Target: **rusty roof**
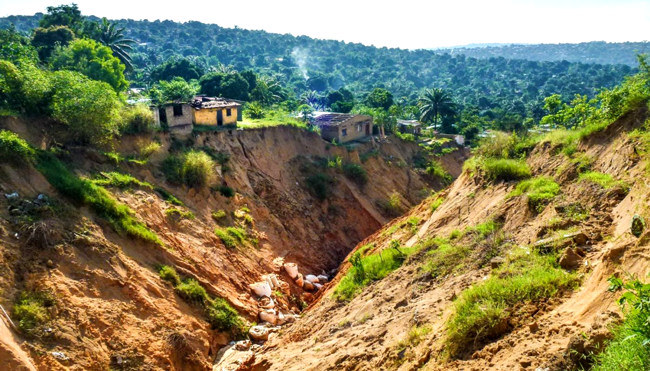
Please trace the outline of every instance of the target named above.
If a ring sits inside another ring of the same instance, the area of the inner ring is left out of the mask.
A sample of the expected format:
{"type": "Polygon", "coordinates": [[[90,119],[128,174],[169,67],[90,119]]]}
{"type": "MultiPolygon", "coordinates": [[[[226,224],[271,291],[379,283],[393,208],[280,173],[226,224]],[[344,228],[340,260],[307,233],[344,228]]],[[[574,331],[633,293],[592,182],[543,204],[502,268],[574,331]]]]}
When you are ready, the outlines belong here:
{"type": "Polygon", "coordinates": [[[228,98],[214,97],[198,96],[193,99],[192,105],[196,110],[201,109],[224,108],[232,108],[241,106],[241,104],[233,100],[227,99],[228,98]]]}
{"type": "Polygon", "coordinates": [[[337,126],[345,123],[351,120],[356,118],[367,119],[371,119],[371,116],[359,115],[350,114],[332,113],[328,113],[326,114],[322,114],[314,118],[314,123],[318,125],[325,126],[337,126]]]}

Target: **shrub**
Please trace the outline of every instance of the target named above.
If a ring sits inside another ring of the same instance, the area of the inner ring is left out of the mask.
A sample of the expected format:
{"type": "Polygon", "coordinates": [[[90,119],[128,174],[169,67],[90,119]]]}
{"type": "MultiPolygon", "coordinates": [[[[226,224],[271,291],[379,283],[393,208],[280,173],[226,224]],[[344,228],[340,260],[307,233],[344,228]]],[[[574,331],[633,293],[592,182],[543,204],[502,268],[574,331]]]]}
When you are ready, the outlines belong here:
{"type": "Polygon", "coordinates": [[[452,273],[462,266],[464,259],[468,257],[471,252],[471,248],[464,244],[455,245],[450,243],[448,239],[436,238],[430,241],[426,241],[427,244],[432,244],[437,246],[437,248],[432,250],[427,253],[427,258],[426,262],[422,267],[422,271],[430,274],[432,278],[444,277],[452,273]]]}
{"type": "Polygon", "coordinates": [[[141,104],[127,106],[121,113],[123,124],[122,132],[129,134],[151,133],[155,128],[155,124],[153,112],[151,110],[148,106],[141,104]]]}
{"type": "Polygon", "coordinates": [[[326,199],[330,196],[331,191],[331,187],[335,181],[331,177],[326,174],[322,173],[317,173],[306,178],[306,184],[308,189],[318,200],[322,201],[326,199]]]}
{"type": "Polygon", "coordinates": [[[580,174],[579,179],[580,181],[585,182],[596,184],[605,189],[610,189],[615,187],[619,187],[627,191],[629,190],[629,184],[623,181],[618,181],[614,179],[611,175],[597,172],[590,171],[580,174]]]}
{"type": "Polygon", "coordinates": [[[440,180],[444,184],[449,184],[452,179],[451,175],[449,174],[439,162],[434,160],[430,162],[425,171],[429,175],[440,180]]]}
{"type": "Polygon", "coordinates": [[[396,192],[391,193],[388,200],[380,201],[379,205],[388,215],[396,217],[402,214],[401,197],[400,193],[396,192]]]}
{"type": "Polygon", "coordinates": [[[35,150],[24,140],[14,133],[6,130],[0,130],[0,163],[8,163],[15,166],[29,164],[33,162],[35,157],[35,150]]]}
{"type": "Polygon", "coordinates": [[[237,333],[241,333],[245,332],[243,321],[239,316],[237,311],[233,308],[230,305],[224,298],[216,298],[212,300],[206,308],[207,312],[208,321],[214,329],[221,331],[233,331],[237,333]]]}
{"type": "Polygon", "coordinates": [[[368,180],[368,176],[366,171],[361,165],[349,163],[346,163],[342,168],[345,176],[359,185],[365,185],[368,180]]]}
{"type": "Polygon", "coordinates": [[[179,155],[170,155],[169,157],[165,158],[161,164],[161,169],[164,175],[166,180],[174,184],[183,184],[183,166],[184,160],[183,156],[179,155]]]}
{"type": "Polygon", "coordinates": [[[259,102],[253,102],[248,104],[246,108],[247,116],[251,118],[252,119],[259,119],[264,118],[265,114],[264,110],[262,106],[259,102]]]}
{"type": "Polygon", "coordinates": [[[157,142],[153,141],[149,141],[151,142],[145,144],[143,143],[139,149],[139,154],[141,157],[146,159],[155,153],[161,148],[161,144],[157,142]]]}
{"type": "Polygon", "coordinates": [[[48,293],[38,291],[40,292],[22,292],[19,297],[13,308],[13,317],[17,320],[19,329],[25,334],[30,335],[40,326],[46,323],[50,320],[50,316],[48,308],[54,306],[54,298],[48,293]]]}
{"type": "Polygon", "coordinates": [[[140,181],[129,174],[125,174],[117,172],[110,172],[106,173],[102,173],[103,178],[93,180],[93,183],[103,186],[113,186],[122,189],[130,188],[134,186],[148,189],[153,191],[153,186],[147,182],[140,181]]]}
{"type": "MultiPolygon", "coordinates": [[[[234,248],[248,241],[249,239],[247,232],[243,228],[233,227],[229,227],[225,229],[219,228],[215,228],[215,233],[219,239],[223,242],[226,247],[230,248],[234,248]]],[[[256,242],[255,240],[251,240],[251,242],[256,242]]]]}
{"type": "Polygon", "coordinates": [[[607,343],[604,351],[595,356],[593,371],[646,370],[650,367],[650,350],[647,345],[650,341],[650,328],[647,323],[650,312],[648,305],[650,301],[650,286],[637,280],[624,283],[620,278],[610,277],[610,291],[617,291],[623,288],[627,291],[619,298],[618,302],[621,306],[625,317],[624,322],[613,329],[613,339],[607,343]]]}
{"type": "Polygon", "coordinates": [[[109,142],[118,131],[118,125],[119,111],[121,104],[116,93],[106,83],[92,80],[78,73],[70,71],[58,71],[53,74],[54,93],[51,100],[52,117],[68,126],[68,140],[84,143],[102,144],[109,142]]]}
{"type": "Polygon", "coordinates": [[[531,172],[526,162],[522,160],[506,159],[493,159],[489,158],[484,160],[481,164],[482,169],[484,170],[489,180],[501,180],[505,181],[525,179],[531,177],[531,172]]]}
{"type": "Polygon", "coordinates": [[[557,258],[555,254],[543,255],[521,247],[508,256],[508,261],[498,269],[486,280],[477,284],[462,292],[454,303],[453,314],[447,325],[447,332],[446,341],[450,355],[455,356],[470,344],[499,336],[508,330],[508,319],[515,314],[515,308],[526,301],[547,299],[556,296],[563,291],[571,289],[578,283],[578,277],[576,273],[567,273],[557,266],[557,258]]]}
{"type": "Polygon", "coordinates": [[[225,197],[230,198],[234,197],[235,193],[234,189],[225,185],[219,185],[216,189],[219,193],[225,197]]]}
{"type": "Polygon", "coordinates": [[[517,186],[509,195],[509,197],[519,196],[523,194],[527,196],[529,206],[532,210],[539,211],[559,193],[560,187],[551,177],[538,177],[531,179],[522,181],[517,186]]]}
{"type": "Polygon", "coordinates": [[[195,215],[190,211],[183,211],[177,208],[173,207],[170,208],[166,210],[165,211],[165,215],[170,218],[175,219],[185,218],[186,219],[194,219],[195,215]]]}
{"type": "Polygon", "coordinates": [[[72,173],[52,154],[42,152],[38,154],[37,169],[43,174],[50,184],[63,195],[79,203],[88,205],[97,213],[108,220],[114,229],[119,232],[124,232],[130,236],[162,246],[162,242],[155,233],[150,230],[142,223],[133,217],[133,211],[127,206],[119,203],[103,188],[89,180],[78,178],[72,173]]]}
{"type": "Polygon", "coordinates": [[[191,302],[203,304],[209,299],[209,297],[205,289],[201,286],[199,282],[194,279],[190,278],[185,280],[176,286],[176,290],[181,297],[191,302]]]}
{"type": "Polygon", "coordinates": [[[185,159],[182,170],[184,183],[190,187],[203,187],[207,185],[210,180],[214,177],[214,173],[215,163],[204,151],[190,151],[185,155],[185,159]]]}
{"type": "Polygon", "coordinates": [[[212,212],[212,218],[215,220],[219,220],[226,217],[227,214],[226,213],[224,210],[219,210],[215,212],[212,212]]]}
{"type": "Polygon", "coordinates": [[[170,282],[174,287],[180,285],[181,281],[180,277],[174,268],[170,266],[164,265],[163,265],[158,268],[158,272],[161,279],[165,281],[170,282]]]}
{"type": "Polygon", "coordinates": [[[494,158],[509,158],[514,151],[514,147],[518,137],[514,134],[510,134],[503,132],[497,131],[492,134],[494,135],[483,138],[476,149],[476,155],[483,157],[494,158]]]}

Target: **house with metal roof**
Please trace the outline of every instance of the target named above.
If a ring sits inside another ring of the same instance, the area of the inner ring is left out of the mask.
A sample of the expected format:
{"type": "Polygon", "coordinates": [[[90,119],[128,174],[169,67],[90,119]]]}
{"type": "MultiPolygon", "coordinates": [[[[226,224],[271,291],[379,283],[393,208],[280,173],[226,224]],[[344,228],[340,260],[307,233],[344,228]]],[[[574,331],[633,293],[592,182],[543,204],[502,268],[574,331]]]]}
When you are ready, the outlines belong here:
{"type": "Polygon", "coordinates": [[[236,101],[224,98],[201,96],[196,96],[191,104],[193,111],[193,123],[196,125],[213,125],[217,126],[228,125],[236,125],[237,121],[241,119],[241,104],[236,101]]]}
{"type": "Polygon", "coordinates": [[[343,143],[361,139],[370,136],[372,133],[373,125],[372,116],[335,113],[323,113],[314,117],[313,124],[320,128],[322,138],[330,142],[335,141],[338,143],[343,143]]]}
{"type": "Polygon", "coordinates": [[[397,127],[401,134],[402,133],[406,133],[410,134],[419,135],[421,134],[422,125],[419,121],[415,120],[397,120],[397,127]]]}

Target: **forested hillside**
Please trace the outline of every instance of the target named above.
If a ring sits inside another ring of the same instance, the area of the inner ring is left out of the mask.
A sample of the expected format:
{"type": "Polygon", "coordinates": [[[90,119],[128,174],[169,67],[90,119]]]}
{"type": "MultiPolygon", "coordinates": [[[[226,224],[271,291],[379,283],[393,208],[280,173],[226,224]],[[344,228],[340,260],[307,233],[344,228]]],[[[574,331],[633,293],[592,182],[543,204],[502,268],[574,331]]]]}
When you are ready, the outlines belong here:
{"type": "MultiPolygon", "coordinates": [[[[297,94],[310,90],[321,93],[345,87],[357,94],[364,95],[376,87],[386,88],[397,98],[403,98],[406,104],[414,102],[423,88],[437,87],[451,90],[454,96],[463,98],[463,103],[478,104],[482,97],[483,108],[520,101],[529,104],[542,102],[540,98],[557,93],[568,101],[576,94],[594,95],[601,87],[611,87],[619,83],[625,75],[632,73],[632,67],[561,62],[543,62],[520,60],[510,60],[502,58],[478,59],[424,50],[414,51],[373,47],[360,44],[268,33],[264,31],[252,31],[236,28],[232,29],[196,22],[180,23],[169,21],[150,21],[118,20],[119,24],[125,28],[125,35],[138,43],[132,56],[136,69],[135,84],[142,85],[150,83],[149,72],[156,66],[173,57],[186,57],[206,71],[221,64],[239,71],[250,69],[275,77],[297,94]]],[[[26,32],[35,27],[42,14],[31,16],[9,17],[0,20],[0,27],[7,28],[12,22],[18,30],[26,32]]]]}
{"type": "Polygon", "coordinates": [[[436,49],[436,53],[443,54],[447,53],[453,56],[462,54],[468,57],[479,58],[494,58],[523,59],[535,61],[562,61],[605,64],[626,64],[630,66],[637,66],[636,54],[650,52],[650,42],[646,41],[638,42],[610,43],[602,41],[589,42],[570,44],[535,44],[487,45],[483,47],[463,47],[436,49]]]}

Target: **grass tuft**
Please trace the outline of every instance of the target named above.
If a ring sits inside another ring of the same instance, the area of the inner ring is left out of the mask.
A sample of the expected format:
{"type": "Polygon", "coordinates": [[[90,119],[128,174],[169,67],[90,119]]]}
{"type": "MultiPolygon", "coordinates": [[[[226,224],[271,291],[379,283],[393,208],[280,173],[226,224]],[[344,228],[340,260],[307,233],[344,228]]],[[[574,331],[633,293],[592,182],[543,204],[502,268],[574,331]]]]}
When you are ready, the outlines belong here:
{"type": "Polygon", "coordinates": [[[539,177],[522,181],[517,186],[507,197],[513,197],[522,195],[526,195],[530,209],[538,212],[559,193],[560,187],[551,177],[539,177]]]}
{"type": "Polygon", "coordinates": [[[619,187],[625,190],[629,190],[629,184],[623,181],[619,181],[614,179],[611,175],[597,172],[590,171],[580,174],[579,179],[580,181],[590,183],[596,184],[605,189],[610,189],[615,187],[619,187]]]}

